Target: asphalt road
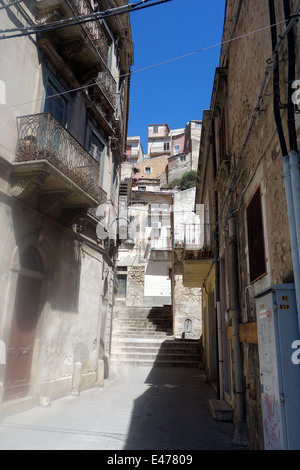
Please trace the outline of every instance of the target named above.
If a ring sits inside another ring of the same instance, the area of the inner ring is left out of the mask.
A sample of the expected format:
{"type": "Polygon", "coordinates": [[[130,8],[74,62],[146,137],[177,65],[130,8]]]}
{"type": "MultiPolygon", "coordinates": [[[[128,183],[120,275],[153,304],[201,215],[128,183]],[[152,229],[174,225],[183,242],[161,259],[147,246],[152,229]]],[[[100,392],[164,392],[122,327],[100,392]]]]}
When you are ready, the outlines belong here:
{"type": "Polygon", "coordinates": [[[106,455],[115,457],[129,454],[136,455],[133,451],[148,451],[152,452],[167,451],[186,453],[193,450],[237,450],[232,443],[234,430],[233,423],[213,421],[209,409],[209,399],[216,399],[215,393],[210,385],[201,383],[201,373],[198,369],[173,368],[115,367],[106,381],[103,388],[95,388],[82,392],[79,397],[70,396],[54,401],[47,407],[36,407],[26,411],[3,418],[0,422],[0,450],[102,450],[109,451],[106,455]]]}

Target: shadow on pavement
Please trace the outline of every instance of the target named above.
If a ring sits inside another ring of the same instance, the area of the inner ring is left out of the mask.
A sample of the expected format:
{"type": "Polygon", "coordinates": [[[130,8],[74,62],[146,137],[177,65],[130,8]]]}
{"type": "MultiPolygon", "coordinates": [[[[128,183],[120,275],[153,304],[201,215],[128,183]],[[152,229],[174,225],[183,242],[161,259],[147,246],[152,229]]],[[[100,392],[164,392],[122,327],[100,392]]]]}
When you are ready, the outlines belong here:
{"type": "Polygon", "coordinates": [[[209,399],[215,399],[216,395],[211,386],[203,381],[203,375],[202,370],[196,367],[165,367],[156,365],[144,376],[144,383],[148,385],[148,389],[134,401],[130,424],[124,450],[226,450],[233,449],[232,443],[234,428],[233,423],[214,421],[209,410],[209,399]]]}

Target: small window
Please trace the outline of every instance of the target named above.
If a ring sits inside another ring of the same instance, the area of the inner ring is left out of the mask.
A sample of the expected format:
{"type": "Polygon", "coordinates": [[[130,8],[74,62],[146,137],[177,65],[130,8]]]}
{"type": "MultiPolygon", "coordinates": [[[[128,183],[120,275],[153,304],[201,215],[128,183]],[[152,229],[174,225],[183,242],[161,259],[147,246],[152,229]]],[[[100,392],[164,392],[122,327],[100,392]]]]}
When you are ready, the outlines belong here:
{"type": "Polygon", "coordinates": [[[150,167],[146,167],[145,170],[145,174],[150,175],[151,173],[151,168],[150,167]]]}
{"type": "Polygon", "coordinates": [[[102,158],[105,146],[95,134],[95,133],[91,131],[90,137],[89,152],[92,157],[99,163],[100,163],[101,159],[102,158]]]}
{"type": "Polygon", "coordinates": [[[174,148],[174,154],[176,155],[180,153],[180,145],[176,145],[174,148]]]}
{"type": "Polygon", "coordinates": [[[170,144],[171,143],[167,142],[165,143],[164,144],[164,151],[169,151],[170,149],[170,144]]]}
{"type": "Polygon", "coordinates": [[[250,272],[250,283],[254,282],[266,274],[265,248],[264,241],[264,236],[262,212],[261,196],[260,187],[253,197],[247,208],[247,221],[248,243],[248,252],[250,272]]]}
{"type": "Polygon", "coordinates": [[[154,126],[153,129],[153,133],[157,134],[158,132],[158,126],[154,126]]]}
{"type": "Polygon", "coordinates": [[[180,156],[180,162],[185,162],[186,160],[186,156],[184,155],[185,156],[180,156]]]}
{"type": "Polygon", "coordinates": [[[138,191],[142,191],[140,192],[146,191],[146,186],[138,186],[138,191]]]}

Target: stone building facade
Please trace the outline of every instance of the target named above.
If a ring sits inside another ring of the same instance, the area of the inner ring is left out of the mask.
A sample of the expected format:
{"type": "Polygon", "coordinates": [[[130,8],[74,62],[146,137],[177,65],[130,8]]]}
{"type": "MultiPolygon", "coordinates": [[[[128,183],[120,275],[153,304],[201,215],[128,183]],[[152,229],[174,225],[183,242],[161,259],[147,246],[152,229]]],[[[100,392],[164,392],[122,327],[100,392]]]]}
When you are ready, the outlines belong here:
{"type": "Polygon", "coordinates": [[[203,230],[199,214],[194,214],[194,207],[196,187],[182,191],[178,191],[174,192],[173,201],[173,268],[173,285],[172,298],[174,325],[174,334],[176,338],[184,338],[198,340],[202,340],[203,323],[202,316],[202,287],[187,286],[184,277],[184,260],[190,247],[198,250],[202,247],[203,239],[203,230]]]}
{"type": "Polygon", "coordinates": [[[0,239],[0,299],[2,307],[0,322],[0,337],[2,349],[0,369],[0,412],[5,414],[40,403],[47,404],[52,400],[102,383],[109,372],[110,337],[113,303],[115,253],[116,239],[107,244],[107,232],[117,214],[121,163],[126,143],[130,67],[133,62],[133,48],[128,14],[79,24],[71,24],[52,31],[46,26],[57,20],[61,22],[84,15],[93,15],[110,7],[125,5],[126,1],[40,1],[23,1],[1,11],[1,26],[7,30],[27,25],[40,28],[37,35],[22,35],[17,39],[2,39],[0,46],[1,91],[0,120],[0,212],[1,216],[0,239]]]}
{"type": "MultiPolygon", "coordinates": [[[[231,404],[234,411],[235,435],[236,442],[248,444],[251,449],[278,448],[283,445],[276,433],[268,434],[272,419],[277,419],[274,425],[278,430],[280,424],[277,412],[272,416],[266,412],[266,399],[274,405],[273,412],[284,406],[271,389],[265,395],[262,371],[266,358],[262,352],[262,340],[259,334],[259,316],[257,297],[275,286],[293,286],[299,306],[298,278],[299,260],[294,244],[295,235],[289,201],[289,165],[285,166],[286,159],[295,157],[298,166],[299,124],[299,112],[293,96],[300,71],[299,42],[299,22],[289,14],[297,12],[298,1],[261,1],[255,9],[251,1],[227,0],[226,5],[222,47],[219,66],[216,70],[210,109],[204,112],[198,171],[196,203],[204,205],[204,221],[208,223],[204,243],[211,251],[212,267],[202,276],[199,270],[198,277],[203,283],[205,277],[207,300],[203,299],[204,335],[206,342],[206,366],[210,372],[211,381],[217,380],[219,399],[231,404]]],[[[299,366],[294,368],[293,377],[300,375],[299,366]]],[[[290,384],[286,381],[285,393],[288,397],[290,384]]],[[[296,417],[300,413],[296,406],[293,413],[296,417]]],[[[300,332],[295,331],[295,340],[300,332]]],[[[297,315],[296,309],[290,314],[297,315]]],[[[297,196],[294,201],[297,208],[297,196]]],[[[286,315],[286,323],[290,321],[286,315]]]]}
{"type": "Polygon", "coordinates": [[[171,305],[172,298],[171,293],[172,243],[171,226],[172,222],[171,215],[172,201],[173,197],[171,192],[155,191],[151,190],[133,190],[128,205],[128,233],[134,241],[134,246],[129,249],[123,244],[119,246],[117,265],[117,301],[127,306],[142,306],[149,307],[171,305]]]}

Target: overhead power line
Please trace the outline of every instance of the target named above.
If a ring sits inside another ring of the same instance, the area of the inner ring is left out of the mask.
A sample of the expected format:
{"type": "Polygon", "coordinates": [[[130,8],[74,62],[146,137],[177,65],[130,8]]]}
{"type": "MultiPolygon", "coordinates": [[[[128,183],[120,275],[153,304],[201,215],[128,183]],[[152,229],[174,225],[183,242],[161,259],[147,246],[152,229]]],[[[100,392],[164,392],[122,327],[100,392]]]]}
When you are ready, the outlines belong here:
{"type": "MultiPolygon", "coordinates": [[[[241,39],[262,31],[269,29],[273,27],[287,22],[284,20],[272,25],[267,26],[244,34],[221,42],[213,45],[208,46],[186,54],[164,61],[133,71],[121,75],[117,78],[125,77],[131,75],[172,62],[178,60],[194,55],[201,52],[204,52],[213,48],[219,47],[241,39]]],[[[58,96],[66,95],[71,93],[89,88],[96,85],[96,81],[87,85],[85,85],[66,91],[47,96],[47,100],[58,96]]],[[[29,104],[43,100],[45,98],[40,98],[42,99],[33,100],[9,106],[0,107],[0,111],[9,109],[29,104]]]]}
{"type": "Polygon", "coordinates": [[[13,28],[0,30],[0,40],[8,39],[36,34],[43,32],[50,31],[70,26],[78,25],[111,17],[136,11],[145,8],[172,1],[173,0],[157,0],[151,3],[151,0],[139,0],[141,1],[130,4],[106,10],[107,11],[97,11],[90,14],[74,17],[40,25],[25,26],[21,28],[13,28]]]}
{"type": "Polygon", "coordinates": [[[1,6],[0,9],[0,10],[7,9],[8,9],[15,5],[23,2],[23,0],[17,0],[15,1],[14,1],[6,5],[1,6]]]}

